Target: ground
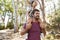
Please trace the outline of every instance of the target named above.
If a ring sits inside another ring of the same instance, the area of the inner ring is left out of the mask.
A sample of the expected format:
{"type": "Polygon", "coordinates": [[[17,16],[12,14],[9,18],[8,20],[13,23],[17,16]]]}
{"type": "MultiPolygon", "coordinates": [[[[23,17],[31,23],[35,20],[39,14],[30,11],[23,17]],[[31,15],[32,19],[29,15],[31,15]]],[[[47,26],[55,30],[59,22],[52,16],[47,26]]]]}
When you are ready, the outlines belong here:
{"type": "MultiPolygon", "coordinates": [[[[25,40],[27,35],[27,34],[23,36],[23,38],[20,37],[20,32],[14,33],[14,30],[12,29],[13,30],[7,29],[3,30],[0,30],[0,40],[25,40]]],[[[60,39],[53,39],[56,40],[60,40],[60,39]]],[[[45,39],[44,38],[44,40],[45,40],[45,39]]],[[[46,40],[47,40],[47,39],[46,38],[46,40]]]]}
{"type": "Polygon", "coordinates": [[[26,40],[22,38],[20,38],[20,33],[19,32],[15,33],[14,34],[13,30],[5,29],[7,30],[0,30],[0,40],[26,40]]]}

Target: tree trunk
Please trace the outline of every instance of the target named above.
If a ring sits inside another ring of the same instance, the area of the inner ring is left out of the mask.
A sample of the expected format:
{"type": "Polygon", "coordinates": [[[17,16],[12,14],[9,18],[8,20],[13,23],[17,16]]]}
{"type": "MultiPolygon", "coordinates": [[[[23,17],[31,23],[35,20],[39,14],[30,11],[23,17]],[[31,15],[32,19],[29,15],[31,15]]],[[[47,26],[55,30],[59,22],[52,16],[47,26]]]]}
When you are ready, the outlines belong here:
{"type": "Polygon", "coordinates": [[[14,31],[15,33],[18,32],[18,28],[17,17],[17,4],[15,7],[14,0],[12,0],[12,2],[14,10],[14,18],[15,16],[14,25],[14,31]]]}
{"type": "Polygon", "coordinates": [[[45,23],[46,22],[45,19],[45,15],[44,4],[44,0],[41,0],[42,4],[41,8],[43,17],[43,22],[45,23]]]}

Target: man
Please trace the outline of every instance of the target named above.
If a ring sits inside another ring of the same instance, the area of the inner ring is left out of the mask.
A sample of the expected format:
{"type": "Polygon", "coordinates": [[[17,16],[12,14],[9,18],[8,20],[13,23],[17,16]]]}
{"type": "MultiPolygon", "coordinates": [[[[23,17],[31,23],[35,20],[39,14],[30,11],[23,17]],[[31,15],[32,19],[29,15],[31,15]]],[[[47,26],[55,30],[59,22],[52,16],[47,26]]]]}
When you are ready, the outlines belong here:
{"type": "Polygon", "coordinates": [[[28,33],[28,36],[27,40],[41,40],[40,37],[42,31],[44,34],[45,35],[46,34],[44,25],[43,24],[40,18],[39,19],[39,14],[40,14],[38,9],[34,9],[32,12],[32,16],[34,17],[28,19],[27,23],[25,24],[21,32],[21,35],[25,35],[23,34],[28,33]]]}

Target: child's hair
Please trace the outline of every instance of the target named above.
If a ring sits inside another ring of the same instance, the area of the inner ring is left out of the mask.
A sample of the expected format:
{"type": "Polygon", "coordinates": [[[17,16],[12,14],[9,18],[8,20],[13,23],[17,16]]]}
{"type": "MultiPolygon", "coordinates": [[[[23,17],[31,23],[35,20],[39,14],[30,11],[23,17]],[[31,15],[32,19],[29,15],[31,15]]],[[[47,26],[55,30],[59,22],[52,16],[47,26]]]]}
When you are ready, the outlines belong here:
{"type": "Polygon", "coordinates": [[[33,0],[31,3],[31,7],[34,2],[33,0]]]}

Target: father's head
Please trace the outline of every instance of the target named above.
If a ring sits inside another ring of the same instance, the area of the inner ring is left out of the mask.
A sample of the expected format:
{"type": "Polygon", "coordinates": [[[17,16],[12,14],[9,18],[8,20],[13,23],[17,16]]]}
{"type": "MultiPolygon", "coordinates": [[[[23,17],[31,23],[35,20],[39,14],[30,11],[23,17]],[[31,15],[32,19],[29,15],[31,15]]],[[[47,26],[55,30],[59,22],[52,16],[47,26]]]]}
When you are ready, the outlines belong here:
{"type": "Polygon", "coordinates": [[[32,14],[33,18],[38,19],[39,19],[40,13],[41,12],[37,9],[34,9],[32,12],[32,14]]]}

